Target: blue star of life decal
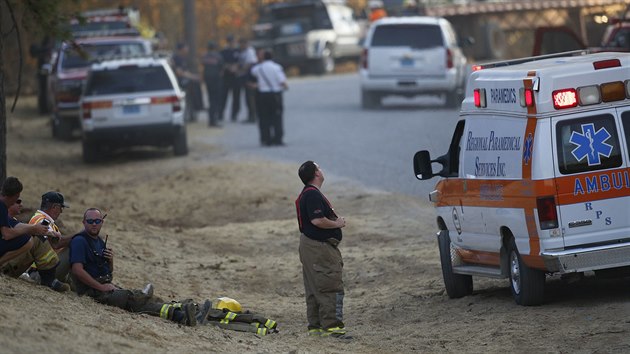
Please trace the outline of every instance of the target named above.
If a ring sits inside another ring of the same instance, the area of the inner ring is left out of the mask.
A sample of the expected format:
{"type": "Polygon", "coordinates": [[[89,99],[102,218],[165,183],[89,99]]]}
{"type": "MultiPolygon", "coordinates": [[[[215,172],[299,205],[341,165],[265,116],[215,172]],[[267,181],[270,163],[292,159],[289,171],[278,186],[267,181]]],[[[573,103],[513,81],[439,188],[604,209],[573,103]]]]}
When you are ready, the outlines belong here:
{"type": "Polygon", "coordinates": [[[593,123],[581,125],[582,133],[575,131],[572,132],[569,142],[577,146],[571,153],[577,161],[582,161],[586,156],[589,166],[597,165],[601,164],[600,156],[610,157],[613,148],[612,145],[605,143],[611,136],[609,132],[603,127],[596,131],[593,123]]]}
{"type": "Polygon", "coordinates": [[[529,133],[525,141],[525,143],[523,149],[523,160],[526,166],[528,163],[531,159],[532,158],[533,140],[533,134],[529,133]]]}

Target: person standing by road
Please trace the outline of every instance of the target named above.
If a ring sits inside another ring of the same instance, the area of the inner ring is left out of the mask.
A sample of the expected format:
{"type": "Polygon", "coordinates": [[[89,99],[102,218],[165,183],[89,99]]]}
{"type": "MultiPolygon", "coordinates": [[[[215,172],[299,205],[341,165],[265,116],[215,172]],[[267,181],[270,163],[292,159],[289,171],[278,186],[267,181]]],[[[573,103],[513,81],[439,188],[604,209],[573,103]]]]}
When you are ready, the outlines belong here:
{"type": "Polygon", "coordinates": [[[245,100],[248,112],[248,116],[244,123],[255,123],[256,119],[256,89],[247,84],[248,82],[248,78],[251,74],[251,69],[258,61],[255,49],[251,46],[246,38],[239,38],[239,45],[240,50],[239,61],[239,82],[245,93],[245,100]]]}
{"type": "Polygon", "coordinates": [[[176,47],[176,52],[172,57],[172,66],[180,86],[186,94],[186,106],[184,116],[186,122],[196,121],[196,111],[201,108],[200,99],[202,97],[197,97],[199,89],[199,77],[193,72],[189,70],[188,64],[189,48],[187,44],[183,42],[179,42],[176,47]]]}
{"type": "Polygon", "coordinates": [[[283,91],[288,89],[285,74],[282,67],[277,63],[273,61],[272,51],[266,50],[263,53],[263,61],[251,68],[252,76],[256,78],[258,93],[257,109],[259,117],[260,138],[262,146],[270,146],[275,145],[280,146],[284,145],[283,140],[283,91]]]}
{"type": "Polygon", "coordinates": [[[343,262],[338,246],[342,238],[341,228],[346,226],[345,219],[337,215],[327,198],[321,193],[320,189],[324,181],[324,174],[320,167],[314,162],[309,160],[303,163],[298,170],[298,175],[305,186],[295,202],[299,229],[301,233],[299,245],[299,255],[303,268],[303,276],[307,309],[308,335],[330,336],[347,339],[352,339],[347,333],[343,322],[343,303],[344,293],[342,276],[343,262]]]}
{"type": "Polygon", "coordinates": [[[127,290],[112,284],[114,264],[114,251],[106,246],[106,241],[99,236],[105,217],[98,208],[90,208],[85,211],[83,219],[84,230],[74,236],[70,244],[70,260],[77,294],[90,296],[100,303],[121,308],[131,312],[139,312],[163,318],[181,324],[189,326],[195,326],[198,320],[205,319],[211,306],[206,306],[198,312],[195,304],[191,302],[179,303],[166,303],[153,297],[153,285],[149,284],[142,290],[127,290]]]}
{"type": "Polygon", "coordinates": [[[220,119],[222,120],[227,101],[228,96],[231,92],[232,94],[231,120],[236,122],[240,109],[240,83],[238,79],[238,68],[240,51],[235,42],[234,36],[228,35],[226,39],[227,45],[221,52],[225,67],[223,78],[223,92],[221,101],[222,105],[220,119]]]}
{"type": "Polygon", "coordinates": [[[223,58],[217,50],[217,44],[213,41],[209,41],[207,45],[207,52],[202,59],[202,61],[204,68],[204,79],[206,87],[209,104],[208,117],[208,122],[210,127],[218,127],[221,112],[222,98],[222,85],[224,66],[223,58]]]}

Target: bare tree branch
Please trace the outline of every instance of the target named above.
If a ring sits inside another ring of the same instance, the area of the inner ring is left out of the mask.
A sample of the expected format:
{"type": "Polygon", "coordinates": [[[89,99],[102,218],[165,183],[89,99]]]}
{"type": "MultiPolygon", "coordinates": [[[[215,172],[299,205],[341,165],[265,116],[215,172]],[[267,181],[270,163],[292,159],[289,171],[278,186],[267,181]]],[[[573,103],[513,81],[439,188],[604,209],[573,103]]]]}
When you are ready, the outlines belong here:
{"type": "MultiPolygon", "coordinates": [[[[16,33],[18,47],[19,57],[18,83],[15,97],[11,108],[11,112],[13,112],[16,106],[19,96],[21,88],[21,81],[23,64],[22,47],[20,32],[17,23],[14,13],[9,0],[5,0],[11,18],[13,23],[13,29],[15,29],[16,33]]],[[[10,29],[9,33],[12,31],[10,29]]]]}

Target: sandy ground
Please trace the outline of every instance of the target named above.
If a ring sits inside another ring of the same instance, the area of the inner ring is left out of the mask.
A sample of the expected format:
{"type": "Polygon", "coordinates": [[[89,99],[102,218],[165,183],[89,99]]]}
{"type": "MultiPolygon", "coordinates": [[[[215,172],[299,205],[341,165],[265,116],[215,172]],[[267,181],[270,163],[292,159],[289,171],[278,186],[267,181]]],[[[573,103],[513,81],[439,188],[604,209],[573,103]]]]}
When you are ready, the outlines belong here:
{"type": "Polygon", "coordinates": [[[629,279],[599,280],[592,277],[570,284],[557,278],[548,279],[547,304],[538,307],[522,308],[513,302],[506,280],[475,279],[474,295],[450,301],[444,292],[435,237],[434,213],[427,201],[368,189],[341,178],[329,175],[323,190],[348,223],[341,248],[345,263],[346,302],[345,306],[346,324],[354,341],[307,337],[301,268],[297,255],[298,235],[293,202],[301,187],[296,166],[254,159],[235,159],[219,145],[200,143],[221,132],[207,129],[202,122],[189,125],[190,155],[176,159],[170,151],[147,149],[116,154],[91,167],[81,164],[80,142],[59,142],[51,139],[48,119],[36,115],[33,98],[22,98],[17,112],[9,115],[8,174],[18,176],[24,184],[25,219],[38,207],[41,194],[50,189],[62,192],[70,206],[59,219],[66,235],[80,230],[82,212],[88,207],[102,207],[108,214],[102,233],[109,235],[108,245],[116,252],[115,282],[127,288],[139,288],[149,281],[156,285],[156,294],[169,299],[203,299],[229,296],[238,299],[246,309],[258,312],[278,321],[280,332],[263,337],[206,326],[184,327],[150,316],[129,313],[70,293],[60,293],[16,279],[0,277],[0,353],[129,353],[274,352],[305,353],[403,353],[414,352],[493,353],[558,352],[563,353],[630,352],[629,279]]]}

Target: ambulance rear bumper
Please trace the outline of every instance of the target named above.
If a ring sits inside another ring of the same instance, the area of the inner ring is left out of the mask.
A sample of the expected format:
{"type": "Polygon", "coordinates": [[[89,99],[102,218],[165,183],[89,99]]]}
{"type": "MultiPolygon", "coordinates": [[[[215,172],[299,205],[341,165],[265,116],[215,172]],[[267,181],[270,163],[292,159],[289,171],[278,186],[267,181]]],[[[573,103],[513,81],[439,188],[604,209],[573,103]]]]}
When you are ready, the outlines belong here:
{"type": "Polygon", "coordinates": [[[563,273],[581,272],[595,270],[614,268],[630,265],[630,243],[619,244],[577,249],[573,249],[555,252],[542,252],[541,256],[543,257],[546,266],[549,271],[563,273]]]}

